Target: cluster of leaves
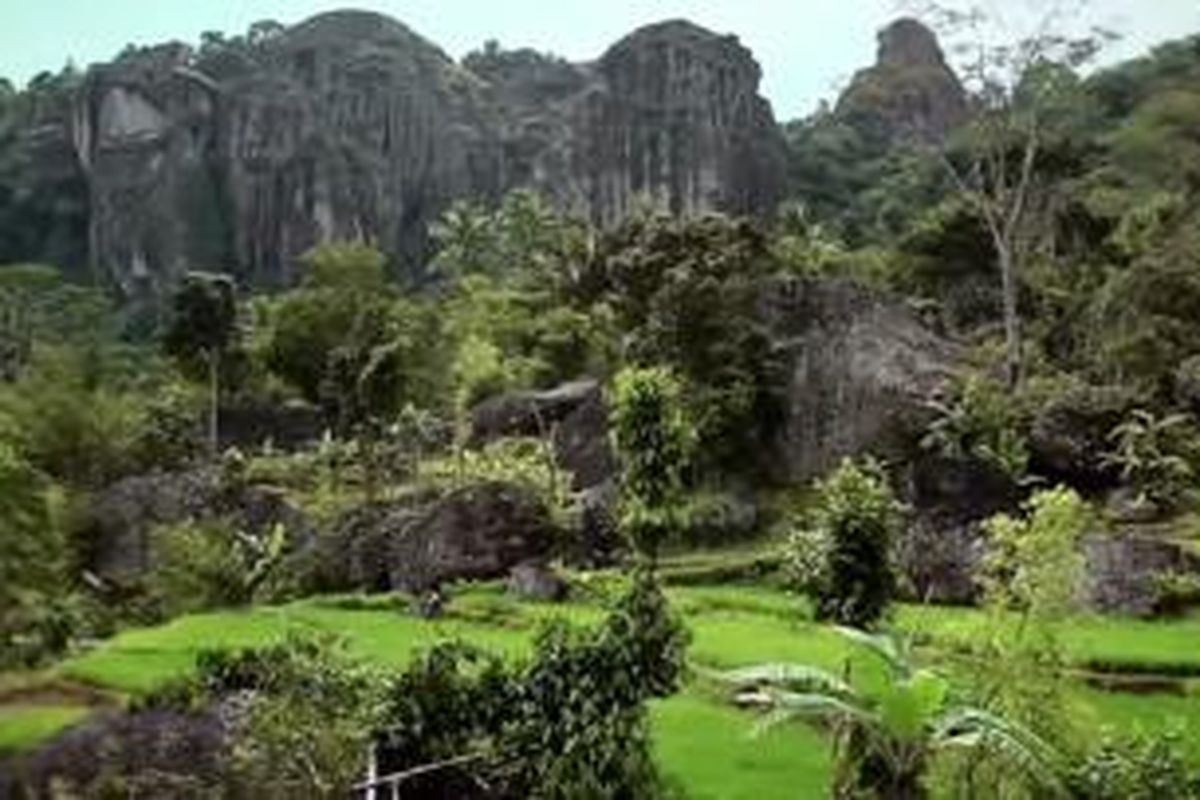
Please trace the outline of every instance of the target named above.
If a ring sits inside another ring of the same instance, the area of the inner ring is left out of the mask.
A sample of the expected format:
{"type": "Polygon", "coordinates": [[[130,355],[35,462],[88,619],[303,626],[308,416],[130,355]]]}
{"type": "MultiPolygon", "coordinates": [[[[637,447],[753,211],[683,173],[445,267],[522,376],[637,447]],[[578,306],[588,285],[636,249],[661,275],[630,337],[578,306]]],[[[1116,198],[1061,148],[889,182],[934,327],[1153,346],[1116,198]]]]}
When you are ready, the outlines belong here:
{"type": "Polygon", "coordinates": [[[1018,609],[1030,615],[1042,618],[1060,618],[1078,607],[1085,564],[1079,545],[1092,518],[1091,510],[1075,491],[1062,486],[1036,492],[1025,505],[1026,515],[1023,519],[1001,514],[987,520],[983,526],[991,545],[984,561],[982,579],[989,602],[1000,607],[1018,609]]]}
{"type": "Polygon", "coordinates": [[[661,367],[631,368],[621,371],[615,378],[611,401],[613,439],[621,465],[620,528],[639,551],[653,559],[662,543],[683,525],[685,472],[694,446],[695,433],[683,409],[680,380],[669,370],[661,367]]]}
{"type": "Polygon", "coordinates": [[[220,607],[239,606],[259,600],[280,599],[287,591],[287,582],[283,568],[289,542],[288,529],[278,523],[260,532],[249,532],[238,527],[230,520],[215,518],[201,521],[192,520],[156,529],[152,535],[153,560],[155,567],[148,579],[151,602],[157,613],[168,618],[184,613],[220,607]]]}
{"type": "Polygon", "coordinates": [[[749,457],[780,417],[780,406],[774,389],[778,384],[778,365],[759,302],[767,279],[779,271],[766,236],[749,221],[735,221],[715,215],[686,219],[641,214],[604,236],[580,283],[579,296],[612,309],[618,329],[627,334],[626,360],[631,363],[669,365],[687,385],[686,404],[697,433],[697,469],[718,472],[751,470],[757,465],[749,457]]]}
{"type": "Polygon", "coordinates": [[[1022,479],[1027,472],[1029,457],[1028,446],[1022,433],[1020,416],[1011,394],[994,382],[978,376],[972,376],[959,386],[951,402],[934,404],[938,416],[930,425],[921,443],[922,448],[934,451],[948,460],[960,462],[967,459],[977,459],[996,467],[1015,481],[1022,479]]]}
{"type": "Polygon", "coordinates": [[[1163,510],[1172,510],[1177,507],[1188,489],[1196,484],[1195,460],[1200,457],[1200,438],[1190,417],[1181,413],[1159,417],[1143,409],[1135,409],[1127,420],[1114,428],[1109,437],[1113,449],[1104,455],[1104,463],[1118,469],[1124,482],[1136,491],[1138,505],[1151,503],[1163,510]]]}
{"type": "Polygon", "coordinates": [[[576,513],[575,499],[571,491],[571,477],[558,466],[553,447],[548,441],[532,438],[506,438],[489,443],[479,449],[460,449],[442,456],[421,461],[417,469],[417,482],[439,489],[484,483],[502,483],[521,487],[542,501],[551,514],[551,518],[563,529],[571,528],[576,513]]]}
{"type": "Polygon", "coordinates": [[[781,663],[749,667],[722,674],[720,678],[734,687],[739,704],[760,707],[770,712],[763,723],[767,727],[798,719],[830,726],[834,737],[834,780],[833,797],[915,798],[927,796],[927,783],[936,760],[963,753],[1022,776],[1035,797],[1065,797],[1065,759],[1049,743],[1024,726],[979,707],[967,705],[954,696],[947,678],[928,668],[915,668],[904,643],[890,637],[871,635],[855,629],[841,628],[837,631],[878,658],[884,666],[884,680],[880,685],[862,689],[818,667],[781,663]]]}
{"type": "Polygon", "coordinates": [[[1153,735],[1137,735],[1118,738],[1108,737],[1075,768],[1071,777],[1073,795],[1081,800],[1194,800],[1200,797],[1200,772],[1191,764],[1184,750],[1182,736],[1166,730],[1153,735]]]}
{"type": "Polygon", "coordinates": [[[638,572],[600,629],[576,632],[558,623],[540,632],[530,662],[510,668],[457,645],[439,647],[413,665],[394,686],[385,751],[403,768],[472,754],[478,759],[461,767],[508,796],[547,798],[655,796],[658,784],[649,750],[644,702],[675,692],[680,678],[686,637],[680,622],[670,614],[664,595],[649,573],[638,572]]]}
{"type": "Polygon", "coordinates": [[[897,579],[891,560],[892,543],[902,521],[902,508],[896,499],[881,468],[871,460],[861,463],[845,460],[830,476],[816,484],[814,505],[804,525],[791,533],[785,550],[787,571],[794,586],[813,595],[816,600],[818,617],[856,628],[869,628],[883,616],[896,590],[897,579]]]}

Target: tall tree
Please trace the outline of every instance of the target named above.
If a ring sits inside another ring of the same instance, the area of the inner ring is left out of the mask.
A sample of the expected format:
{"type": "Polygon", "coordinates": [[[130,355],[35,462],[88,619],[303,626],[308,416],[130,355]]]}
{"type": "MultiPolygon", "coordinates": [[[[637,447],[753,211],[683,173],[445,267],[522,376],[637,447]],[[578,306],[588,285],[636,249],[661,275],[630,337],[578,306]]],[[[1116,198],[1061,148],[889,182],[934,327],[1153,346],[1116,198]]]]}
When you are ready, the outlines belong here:
{"type": "Polygon", "coordinates": [[[973,96],[976,114],[964,134],[953,138],[937,152],[960,195],[977,211],[985,225],[994,251],[1001,281],[1007,381],[1014,387],[1021,381],[1023,363],[1019,295],[1023,271],[1049,236],[1045,219],[1053,186],[1045,168],[1044,150],[1064,124],[1063,112],[1077,88],[1076,71],[1094,60],[1114,33],[1094,28],[1081,36],[1064,33],[1070,20],[1085,18],[1088,0],[1055,0],[1031,25],[1021,26],[1029,32],[995,44],[997,32],[1006,32],[1006,17],[980,4],[961,11],[934,2],[925,5],[924,15],[953,40],[961,77],[973,96]]]}
{"type": "Polygon", "coordinates": [[[193,371],[200,365],[206,374],[209,390],[209,410],[208,433],[210,452],[215,455],[219,445],[219,416],[220,382],[222,362],[237,338],[237,311],[234,283],[227,275],[197,272],[187,274],[173,298],[173,314],[164,342],[165,350],[178,360],[185,371],[193,371]]]}

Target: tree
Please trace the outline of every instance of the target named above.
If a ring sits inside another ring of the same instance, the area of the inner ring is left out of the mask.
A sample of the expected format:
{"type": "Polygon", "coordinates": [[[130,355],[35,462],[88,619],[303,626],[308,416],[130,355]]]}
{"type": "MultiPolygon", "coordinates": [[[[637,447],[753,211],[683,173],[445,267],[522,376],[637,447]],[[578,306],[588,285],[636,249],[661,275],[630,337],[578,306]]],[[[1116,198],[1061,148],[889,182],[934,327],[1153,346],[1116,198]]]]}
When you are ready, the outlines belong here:
{"type": "Polygon", "coordinates": [[[958,750],[978,752],[1032,778],[1039,797],[1065,797],[1063,758],[1035,733],[984,709],[955,703],[946,678],[929,669],[914,669],[904,646],[891,637],[869,635],[855,629],[837,628],[838,633],[876,656],[885,667],[883,684],[870,689],[860,688],[822,669],[806,665],[784,664],[759,665],[724,673],[719,676],[734,687],[738,703],[768,709],[764,728],[797,719],[829,724],[834,735],[835,769],[833,796],[837,798],[875,798],[879,800],[922,800],[930,795],[925,780],[933,760],[941,754],[958,750]]]}
{"type": "Polygon", "coordinates": [[[173,297],[173,315],[164,340],[165,350],[178,360],[186,371],[192,370],[198,362],[207,373],[209,393],[209,419],[208,430],[210,454],[215,455],[219,447],[219,409],[222,362],[237,340],[237,310],[233,280],[224,274],[192,272],[187,275],[173,297]]]}
{"type": "Polygon", "coordinates": [[[623,370],[615,377],[612,396],[614,442],[621,466],[620,526],[635,547],[652,561],[656,558],[660,544],[680,526],[683,504],[684,474],[694,439],[694,431],[683,412],[681,400],[682,387],[672,371],[661,367],[641,368],[630,367],[623,370]]]}
{"type": "Polygon", "coordinates": [[[892,540],[900,521],[900,508],[881,469],[872,462],[859,464],[847,459],[826,479],[816,484],[816,503],[807,526],[792,537],[789,543],[791,564],[812,564],[803,577],[804,587],[815,594],[818,617],[857,628],[868,628],[882,617],[895,591],[896,579],[891,562],[892,540]]]}
{"type": "MultiPolygon", "coordinates": [[[[933,3],[928,13],[937,18],[940,27],[959,40],[957,51],[963,54],[961,76],[974,95],[975,116],[962,136],[952,138],[938,154],[959,194],[979,213],[985,224],[1000,272],[1004,327],[1006,375],[1011,387],[1022,380],[1023,359],[1019,299],[1022,276],[1028,263],[1047,242],[1046,218],[1053,188],[1042,157],[1050,141],[1063,128],[1079,84],[1074,71],[1093,61],[1112,34],[1096,29],[1086,36],[1070,37],[1055,30],[1067,17],[1066,2],[1058,1],[1040,17],[1031,34],[1014,43],[991,45],[988,33],[997,20],[977,5],[964,13],[933,3]]],[[[1080,13],[1087,0],[1076,0],[1074,14],[1080,13]]]]}

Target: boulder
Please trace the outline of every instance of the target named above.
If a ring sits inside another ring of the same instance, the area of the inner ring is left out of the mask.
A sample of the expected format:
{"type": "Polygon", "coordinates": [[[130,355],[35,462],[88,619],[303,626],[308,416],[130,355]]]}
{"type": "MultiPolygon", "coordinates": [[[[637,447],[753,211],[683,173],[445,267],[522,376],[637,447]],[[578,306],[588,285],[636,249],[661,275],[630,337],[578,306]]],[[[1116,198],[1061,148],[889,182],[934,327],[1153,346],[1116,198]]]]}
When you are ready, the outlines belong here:
{"type": "Polygon", "coordinates": [[[1078,385],[1051,399],[1036,414],[1029,437],[1032,470],[1056,482],[1064,482],[1081,489],[1096,490],[1115,485],[1119,477],[1114,470],[1102,464],[1102,456],[1110,447],[1109,435],[1137,404],[1137,396],[1127,389],[1117,387],[1078,385]]]}
{"type": "Polygon", "coordinates": [[[228,787],[225,780],[228,755],[225,726],[217,712],[184,713],[164,710],[147,710],[129,713],[103,712],[90,721],[59,735],[32,752],[0,767],[0,797],[113,797],[138,796],[166,799],[223,796],[228,787]]]}
{"type": "Polygon", "coordinates": [[[544,564],[533,562],[518,565],[511,570],[508,581],[509,591],[523,599],[544,602],[559,602],[566,599],[570,588],[568,582],[544,564]]]}
{"type": "Polygon", "coordinates": [[[1119,527],[1111,534],[1090,536],[1085,539],[1084,548],[1087,564],[1087,595],[1089,603],[1100,612],[1149,616],[1157,612],[1161,599],[1159,580],[1169,573],[1200,575],[1200,556],[1182,544],[1165,538],[1155,526],[1128,525],[1119,527]]]}
{"type": "Polygon", "coordinates": [[[230,486],[217,468],[200,468],[182,472],[162,473],[127,478],[99,492],[92,500],[86,519],[88,550],[85,560],[88,568],[103,579],[120,584],[134,580],[153,566],[152,533],[159,526],[180,523],[190,519],[231,518],[233,524],[251,532],[263,532],[277,524],[285,526],[295,547],[300,546],[313,536],[312,525],[303,513],[290,504],[280,490],[265,486],[230,486]]]}
{"type": "Polygon", "coordinates": [[[930,402],[946,396],[963,355],[961,347],[926,328],[912,308],[891,297],[847,282],[792,277],[771,283],[762,291],[761,312],[783,371],[778,393],[782,400],[782,422],[762,454],[764,471],[782,482],[806,482],[831,470],[842,458],[872,452],[903,463],[911,459],[920,438],[935,414],[930,402]]]}
{"type": "Polygon", "coordinates": [[[977,600],[979,589],[976,574],[987,548],[980,524],[995,513],[1015,511],[1022,496],[1021,488],[1006,474],[992,463],[972,458],[951,459],[927,452],[915,459],[906,470],[903,482],[903,495],[913,513],[896,546],[896,559],[911,599],[921,602],[968,604],[977,600]]]}
{"type": "Polygon", "coordinates": [[[472,413],[471,441],[475,446],[503,437],[525,436],[538,437],[552,436],[558,466],[572,473],[576,490],[596,486],[612,478],[616,471],[615,458],[609,440],[607,407],[601,386],[595,380],[580,380],[545,391],[515,392],[494,397],[478,405],[472,413]]]}
{"type": "Polygon", "coordinates": [[[422,497],[396,503],[355,509],[334,524],[331,534],[316,543],[315,563],[317,588],[324,590],[402,590],[420,594],[450,581],[504,578],[518,564],[546,560],[562,540],[543,503],[523,489],[500,482],[467,486],[436,497],[422,497]]]}

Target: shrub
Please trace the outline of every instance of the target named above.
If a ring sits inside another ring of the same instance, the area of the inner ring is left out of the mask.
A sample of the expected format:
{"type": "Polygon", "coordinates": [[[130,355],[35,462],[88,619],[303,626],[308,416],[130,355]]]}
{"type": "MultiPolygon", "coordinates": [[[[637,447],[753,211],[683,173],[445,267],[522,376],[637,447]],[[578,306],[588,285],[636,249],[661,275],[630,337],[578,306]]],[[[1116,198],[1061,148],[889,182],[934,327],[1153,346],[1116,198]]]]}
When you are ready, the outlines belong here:
{"type": "Polygon", "coordinates": [[[1166,732],[1150,736],[1141,735],[1119,738],[1108,737],[1073,770],[1072,781],[1073,795],[1080,800],[1197,800],[1200,796],[1200,771],[1189,765],[1182,746],[1182,738],[1178,733],[1166,732]]]}
{"type": "Polygon", "coordinates": [[[1148,411],[1138,409],[1133,411],[1128,419],[1113,429],[1109,437],[1114,448],[1104,456],[1104,462],[1120,470],[1122,479],[1138,492],[1138,504],[1153,503],[1168,511],[1176,508],[1196,476],[1190,458],[1196,456],[1198,436],[1189,416],[1178,414],[1159,417],[1148,411]]]}
{"type": "Polygon", "coordinates": [[[156,566],[149,579],[150,594],[158,612],[168,616],[216,607],[242,605],[265,596],[274,596],[283,591],[281,566],[287,543],[287,530],[279,523],[259,535],[235,528],[228,521],[218,520],[190,521],[159,528],[152,534],[156,566]]]}
{"type": "Polygon", "coordinates": [[[611,403],[613,435],[621,470],[621,491],[618,523],[634,546],[653,559],[660,544],[682,526],[684,473],[696,433],[682,410],[682,385],[674,374],[664,367],[626,368],[615,377],[611,403]]]}
{"type": "Polygon", "coordinates": [[[896,578],[891,561],[892,541],[901,520],[901,509],[878,465],[870,461],[859,463],[847,459],[826,479],[817,483],[815,506],[805,527],[793,533],[787,547],[787,562],[798,587],[814,593],[818,618],[860,628],[870,627],[881,618],[895,591],[896,578]]]}
{"type": "Polygon", "coordinates": [[[527,437],[499,439],[478,450],[465,449],[420,463],[417,469],[418,481],[433,488],[448,488],[481,483],[505,483],[523,488],[541,500],[550,511],[552,519],[562,528],[573,528],[576,510],[571,488],[572,477],[557,465],[552,445],[547,441],[527,437]]]}
{"type": "Polygon", "coordinates": [[[1000,607],[1014,608],[1042,618],[1056,618],[1075,608],[1078,602],[1085,566],[1078,544],[1091,519],[1091,511],[1079,495],[1071,489],[1062,486],[1036,492],[1025,505],[1026,516],[1022,519],[1003,514],[988,519],[982,526],[990,538],[990,550],[983,563],[983,583],[988,601],[1000,607]]]}
{"type": "Polygon", "coordinates": [[[960,387],[954,400],[948,404],[939,404],[937,408],[939,416],[930,426],[921,444],[923,448],[935,451],[948,459],[976,458],[997,467],[1015,480],[1022,478],[1028,469],[1029,455],[1025,438],[1020,432],[1020,423],[1011,397],[998,383],[975,376],[969,379],[960,387]]]}
{"type": "MultiPolygon", "coordinates": [[[[544,798],[656,797],[659,786],[649,748],[644,702],[676,691],[682,670],[686,637],[680,622],[670,613],[660,587],[649,573],[639,571],[602,626],[585,632],[557,623],[542,630],[535,643],[534,656],[528,663],[512,667],[463,645],[442,645],[414,663],[392,688],[384,750],[398,770],[470,754],[475,758],[461,767],[497,789],[500,796],[544,798]]],[[[447,774],[419,787],[405,785],[401,790],[446,790],[447,774]]]]}

